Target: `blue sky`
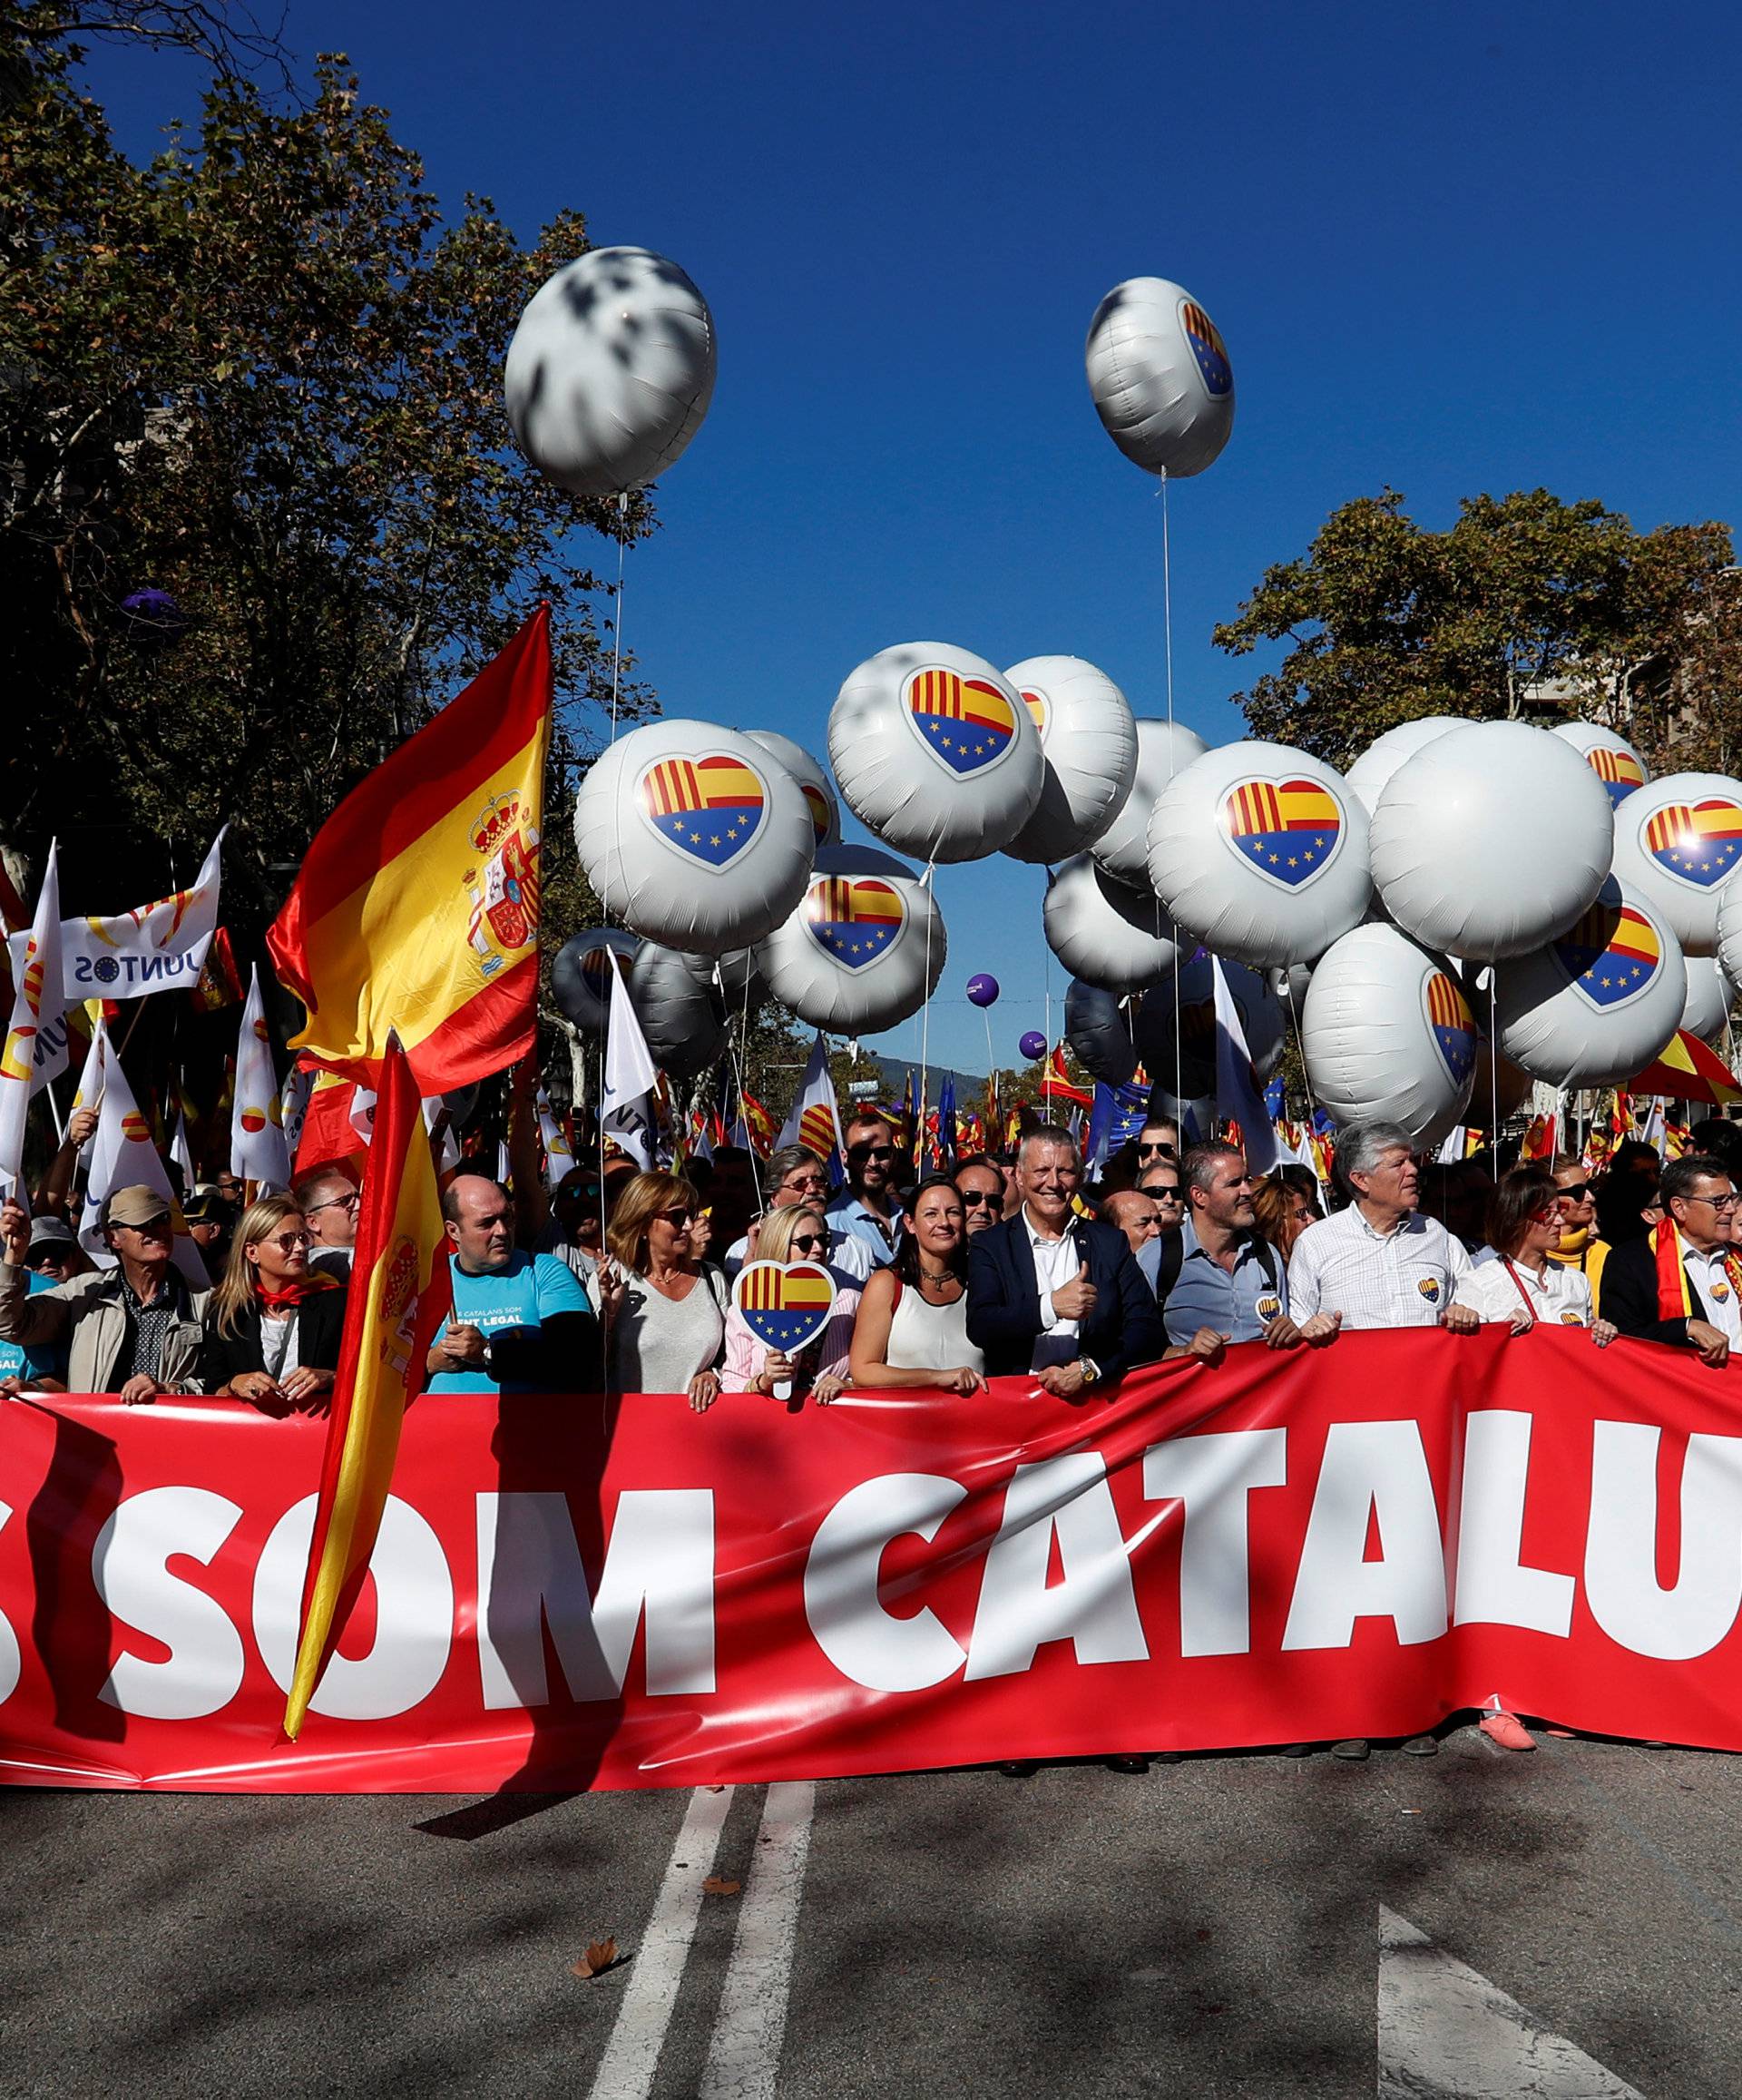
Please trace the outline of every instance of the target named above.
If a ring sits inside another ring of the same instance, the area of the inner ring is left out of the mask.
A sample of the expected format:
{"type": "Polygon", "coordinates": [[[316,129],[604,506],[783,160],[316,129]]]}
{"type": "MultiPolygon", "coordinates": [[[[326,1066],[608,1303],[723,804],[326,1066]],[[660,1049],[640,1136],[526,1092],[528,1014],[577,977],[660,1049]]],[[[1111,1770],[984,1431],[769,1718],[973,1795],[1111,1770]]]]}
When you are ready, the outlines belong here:
{"type": "MultiPolygon", "coordinates": [[[[1176,711],[1214,742],[1241,733],[1228,697],[1249,673],[1209,640],[1269,564],[1300,552],[1330,508],[1391,483],[1425,524],[1446,524],[1461,495],[1540,486],[1626,510],[1638,525],[1737,515],[1742,467],[1742,133],[1734,113],[1742,28],[1732,8],[1568,5],[956,7],[656,9],[289,2],[285,34],[295,51],[345,50],[445,201],[484,192],[524,236],[562,206],[583,210],[596,243],[641,242],[679,260],[710,300],[722,347],[711,415],[658,495],[664,531],[631,556],[624,639],[669,712],[785,731],[821,753],[829,703],[853,665],[892,642],[942,638],[1005,664],[1043,651],[1085,655],[1117,678],[1140,714],[1165,711],[1160,512],[1154,487],[1101,434],[1083,379],[1082,340],[1099,297],[1131,274],[1178,278],[1215,317],[1237,372],[1237,427],[1219,461],[1171,493],[1176,711]]],[[[984,968],[1004,986],[992,1020],[1000,1063],[1063,991],[1041,935],[1042,871],[1000,859],[939,873],[951,953],[930,1020],[932,1058],[984,1070],[986,1035],[962,987],[984,968]]],[[[175,66],[103,54],[93,75],[131,150],[194,100],[175,66]]],[[[877,1046],[917,1052],[916,1023],[877,1046]]]]}

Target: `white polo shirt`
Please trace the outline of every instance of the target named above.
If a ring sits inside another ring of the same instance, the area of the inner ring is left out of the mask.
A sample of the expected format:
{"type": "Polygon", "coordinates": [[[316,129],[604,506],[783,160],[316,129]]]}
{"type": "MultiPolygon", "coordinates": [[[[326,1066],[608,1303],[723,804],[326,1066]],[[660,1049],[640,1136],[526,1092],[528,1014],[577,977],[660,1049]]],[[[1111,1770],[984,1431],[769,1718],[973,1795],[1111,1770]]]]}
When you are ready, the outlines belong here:
{"type": "Polygon", "coordinates": [[[1346,1330],[1434,1326],[1473,1270],[1468,1253],[1440,1222],[1417,1212],[1406,1212],[1389,1234],[1376,1232],[1357,1206],[1354,1204],[1306,1228],[1297,1241],[1288,1267],[1287,1286],[1291,1318],[1302,1322],[1319,1311],[1341,1313],[1346,1330]]]}

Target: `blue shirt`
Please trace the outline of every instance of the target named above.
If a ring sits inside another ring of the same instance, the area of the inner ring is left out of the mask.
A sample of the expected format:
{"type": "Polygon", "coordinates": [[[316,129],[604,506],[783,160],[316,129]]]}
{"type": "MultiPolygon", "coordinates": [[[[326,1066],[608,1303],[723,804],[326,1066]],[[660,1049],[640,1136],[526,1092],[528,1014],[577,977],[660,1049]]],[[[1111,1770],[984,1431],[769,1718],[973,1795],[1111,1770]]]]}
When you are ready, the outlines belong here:
{"type": "Polygon", "coordinates": [[[1188,1344],[1198,1330],[1207,1327],[1236,1342],[1258,1339],[1267,1325],[1288,1310],[1286,1271],[1275,1250],[1256,1232],[1241,1240],[1232,1272],[1214,1261],[1199,1242],[1189,1218],[1182,1227],[1182,1256],[1179,1272],[1165,1303],[1164,1319],[1170,1343],[1188,1344]]]}
{"type": "MultiPolygon", "coordinates": [[[[486,1339],[504,1330],[541,1326],[547,1317],[592,1310],[586,1291],[568,1265],[553,1254],[529,1254],[516,1250],[504,1270],[473,1275],[450,1261],[454,1306],[436,1334],[438,1341],[453,1322],[476,1327],[486,1339]]],[[[523,1386],[499,1383],[481,1364],[436,1374],[426,1388],[431,1393],[491,1393],[530,1389],[523,1386]]],[[[577,1379],[582,1379],[586,1367],[576,1364],[577,1379]]]]}
{"type": "Polygon", "coordinates": [[[883,1220],[848,1189],[842,1189],[828,1203],[826,1215],[835,1231],[849,1235],[865,1246],[873,1267],[888,1266],[901,1244],[905,1225],[898,1203],[893,1207],[886,1237],[883,1220]]]}
{"type": "MultiPolygon", "coordinates": [[[[70,1345],[65,1341],[25,1347],[17,1342],[0,1340],[0,1377],[17,1376],[29,1384],[45,1377],[65,1382],[70,1345]]],[[[54,1288],[54,1280],[33,1271],[28,1276],[27,1295],[54,1288]]]]}

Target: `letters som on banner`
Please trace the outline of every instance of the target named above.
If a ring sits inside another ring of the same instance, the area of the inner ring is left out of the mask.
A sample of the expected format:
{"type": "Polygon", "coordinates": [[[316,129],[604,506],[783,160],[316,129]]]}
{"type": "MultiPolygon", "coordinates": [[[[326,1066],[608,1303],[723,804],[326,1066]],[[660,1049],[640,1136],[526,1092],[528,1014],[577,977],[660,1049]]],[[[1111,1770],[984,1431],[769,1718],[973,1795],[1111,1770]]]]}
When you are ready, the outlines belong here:
{"type": "Polygon", "coordinates": [[[1649,1706],[1654,1734],[1742,1748],[1734,1641],[1742,1593],[1742,1439],[1727,1433],[1728,1378],[1639,1344],[1596,1355],[1582,1334],[1356,1336],[1281,1361],[1262,1349],[1134,1377],[1113,1404],[1026,1403],[1023,1379],[972,1408],[932,1396],[786,1414],[734,1396],[698,1420],[677,1398],[631,1396],[599,1465],[597,1401],[455,1398],[415,1408],[365,1596],[295,1747],[277,1741],[318,1461],[319,1424],[256,1420],[226,1404],[129,1411],[95,1400],[8,1406],[1,1420],[13,1453],[0,1518],[0,1772],[16,1781],[298,1791],[689,1784],[1047,1756],[1411,1732],[1498,1691],[1514,1707],[1622,1734],[1649,1706]]]}

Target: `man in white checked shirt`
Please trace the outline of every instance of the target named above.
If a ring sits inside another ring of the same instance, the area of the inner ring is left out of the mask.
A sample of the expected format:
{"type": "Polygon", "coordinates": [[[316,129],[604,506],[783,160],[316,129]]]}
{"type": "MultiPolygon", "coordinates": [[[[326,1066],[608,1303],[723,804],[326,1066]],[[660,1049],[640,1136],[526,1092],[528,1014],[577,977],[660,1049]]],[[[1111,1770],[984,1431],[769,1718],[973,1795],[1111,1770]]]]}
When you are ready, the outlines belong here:
{"type": "Polygon", "coordinates": [[[1456,1331],[1475,1331],[1481,1322],[1473,1310],[1453,1302],[1459,1283],[1471,1271],[1469,1255],[1439,1222],[1419,1212],[1419,1173],[1410,1133],[1394,1124],[1351,1126],[1338,1140],[1336,1173],[1354,1198],[1347,1208],[1302,1232],[1290,1260],[1287,1281],[1291,1316],[1301,1321],[1321,1312],[1341,1315],[1344,1330],[1439,1326],[1456,1331]]]}

